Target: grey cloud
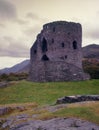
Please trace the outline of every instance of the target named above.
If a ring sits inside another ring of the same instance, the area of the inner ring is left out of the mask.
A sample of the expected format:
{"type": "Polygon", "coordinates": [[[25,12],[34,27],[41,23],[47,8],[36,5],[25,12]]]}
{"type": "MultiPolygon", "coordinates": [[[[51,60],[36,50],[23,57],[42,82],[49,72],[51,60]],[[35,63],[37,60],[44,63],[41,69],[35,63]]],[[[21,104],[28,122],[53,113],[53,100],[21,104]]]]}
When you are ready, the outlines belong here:
{"type": "Polygon", "coordinates": [[[26,18],[33,19],[31,20],[37,21],[41,23],[43,23],[49,21],[49,19],[47,18],[41,17],[38,15],[32,12],[28,12],[30,13],[27,13],[26,18]]]}
{"type": "Polygon", "coordinates": [[[91,27],[87,29],[84,33],[85,37],[88,38],[95,40],[99,39],[99,28],[95,29],[97,28],[91,28],[91,27]]]}
{"type": "Polygon", "coordinates": [[[20,44],[23,42],[21,41],[16,40],[11,37],[7,36],[6,35],[0,44],[0,56],[4,56],[19,57],[29,57],[29,48],[24,45],[26,44],[20,44]],[[6,43],[3,43],[4,42],[6,43]]]}
{"type": "Polygon", "coordinates": [[[26,20],[21,19],[17,19],[14,21],[20,25],[24,25],[30,23],[26,20]]]}
{"type": "Polygon", "coordinates": [[[19,41],[17,42],[13,43],[15,44],[10,44],[9,47],[10,48],[9,52],[10,56],[17,57],[28,57],[29,55],[29,49],[25,46],[22,44],[21,45],[19,41]]]}
{"type": "Polygon", "coordinates": [[[5,28],[7,26],[1,23],[0,24],[0,28],[5,28]]]}
{"type": "Polygon", "coordinates": [[[99,39],[99,29],[95,30],[89,32],[89,36],[93,39],[99,39]]]}
{"type": "Polygon", "coordinates": [[[21,58],[25,57],[23,58],[29,58],[29,54],[28,51],[22,51],[24,50],[20,51],[15,52],[14,50],[10,51],[12,50],[8,50],[4,51],[6,50],[1,50],[1,47],[0,49],[0,56],[4,56],[17,57],[21,57],[19,58],[23,57],[21,58]]]}
{"type": "Polygon", "coordinates": [[[83,33],[85,39],[93,40],[94,41],[99,39],[99,24],[97,21],[94,25],[94,22],[92,21],[89,22],[91,23],[87,22],[83,23],[82,27],[83,33]]]}
{"type": "Polygon", "coordinates": [[[9,41],[7,42],[12,42],[14,39],[12,37],[8,36],[4,36],[4,38],[3,36],[4,40],[9,41]]]}
{"type": "Polygon", "coordinates": [[[16,10],[15,6],[10,2],[7,0],[0,0],[0,19],[3,20],[9,20],[17,17],[16,10]]]}
{"type": "Polygon", "coordinates": [[[25,16],[28,18],[30,18],[34,20],[39,20],[41,18],[39,16],[31,12],[30,12],[25,16]]]}
{"type": "Polygon", "coordinates": [[[41,28],[38,26],[34,26],[36,27],[30,27],[22,31],[26,34],[25,35],[31,36],[34,35],[36,35],[40,32],[41,28]]]}

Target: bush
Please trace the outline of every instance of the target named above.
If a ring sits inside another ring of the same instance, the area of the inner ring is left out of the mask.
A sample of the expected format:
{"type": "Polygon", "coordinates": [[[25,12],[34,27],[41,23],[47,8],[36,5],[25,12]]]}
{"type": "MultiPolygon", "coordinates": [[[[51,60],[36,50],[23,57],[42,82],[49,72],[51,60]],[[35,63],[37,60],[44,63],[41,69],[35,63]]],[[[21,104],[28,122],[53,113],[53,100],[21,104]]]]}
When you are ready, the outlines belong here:
{"type": "Polygon", "coordinates": [[[88,60],[90,59],[87,59],[83,60],[83,67],[85,72],[90,74],[90,75],[92,79],[99,79],[99,62],[96,60],[90,60],[92,59],[88,60]]]}
{"type": "Polygon", "coordinates": [[[0,75],[0,81],[16,81],[20,80],[27,79],[28,75],[27,73],[11,73],[9,74],[4,74],[0,75]]]}
{"type": "Polygon", "coordinates": [[[85,70],[84,68],[85,72],[89,73],[92,79],[99,79],[99,67],[92,66],[88,66],[90,67],[86,67],[85,70]]]}
{"type": "Polygon", "coordinates": [[[4,73],[5,74],[0,75],[0,81],[4,81],[8,79],[8,75],[4,73]]]}

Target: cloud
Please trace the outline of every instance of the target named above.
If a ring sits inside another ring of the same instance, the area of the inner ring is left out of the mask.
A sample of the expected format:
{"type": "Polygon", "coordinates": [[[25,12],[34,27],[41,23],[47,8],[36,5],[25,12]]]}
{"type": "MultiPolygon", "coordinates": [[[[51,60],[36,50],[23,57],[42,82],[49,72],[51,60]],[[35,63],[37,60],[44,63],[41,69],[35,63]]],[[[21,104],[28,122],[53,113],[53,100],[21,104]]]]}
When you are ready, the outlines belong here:
{"type": "Polygon", "coordinates": [[[96,25],[90,24],[86,24],[84,27],[84,37],[90,39],[94,40],[98,40],[99,38],[99,24],[94,24],[96,25]]]}
{"type": "Polygon", "coordinates": [[[20,25],[24,25],[30,23],[26,20],[21,19],[17,19],[14,21],[20,25]]]}
{"type": "Polygon", "coordinates": [[[27,12],[26,18],[31,18],[29,19],[37,20],[41,19],[38,15],[31,12],[29,12],[28,14],[27,12]]]}
{"type": "Polygon", "coordinates": [[[4,56],[19,57],[29,57],[29,49],[25,44],[24,42],[20,40],[21,41],[13,39],[12,37],[6,36],[4,37],[3,38],[0,43],[0,56],[4,56]]]}
{"type": "Polygon", "coordinates": [[[26,28],[28,29],[23,30],[23,33],[27,36],[31,36],[36,35],[40,32],[41,28],[40,26],[36,25],[35,27],[31,27],[33,26],[26,28]]]}
{"type": "Polygon", "coordinates": [[[41,17],[38,15],[32,12],[28,12],[26,15],[26,19],[27,18],[40,23],[44,23],[50,20],[47,18],[41,17]]]}
{"type": "Polygon", "coordinates": [[[16,8],[12,3],[7,0],[0,0],[0,19],[3,20],[8,20],[13,19],[17,17],[16,8]]]}
{"type": "Polygon", "coordinates": [[[13,38],[9,36],[5,36],[3,37],[5,41],[6,40],[8,42],[12,42],[13,40],[13,38]]]}
{"type": "Polygon", "coordinates": [[[96,29],[92,30],[88,33],[89,37],[96,40],[97,39],[99,39],[99,29],[96,29]]]}
{"type": "Polygon", "coordinates": [[[7,26],[2,23],[0,23],[0,28],[5,28],[7,26]]]}

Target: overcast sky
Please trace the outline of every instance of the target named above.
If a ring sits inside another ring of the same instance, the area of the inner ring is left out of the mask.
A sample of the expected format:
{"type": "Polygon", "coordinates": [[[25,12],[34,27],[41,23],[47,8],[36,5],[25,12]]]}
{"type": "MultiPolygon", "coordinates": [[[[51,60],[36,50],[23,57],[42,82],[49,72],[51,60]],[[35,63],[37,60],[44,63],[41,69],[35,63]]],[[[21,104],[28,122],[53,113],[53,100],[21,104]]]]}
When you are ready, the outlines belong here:
{"type": "Polygon", "coordinates": [[[95,44],[99,44],[99,0],[0,0],[0,68],[11,66],[25,59],[29,58],[30,49],[36,38],[37,34],[41,31],[43,24],[54,21],[62,20],[66,21],[70,21],[77,22],[81,23],[83,31],[83,39],[82,46],[95,43],[95,44]]]}

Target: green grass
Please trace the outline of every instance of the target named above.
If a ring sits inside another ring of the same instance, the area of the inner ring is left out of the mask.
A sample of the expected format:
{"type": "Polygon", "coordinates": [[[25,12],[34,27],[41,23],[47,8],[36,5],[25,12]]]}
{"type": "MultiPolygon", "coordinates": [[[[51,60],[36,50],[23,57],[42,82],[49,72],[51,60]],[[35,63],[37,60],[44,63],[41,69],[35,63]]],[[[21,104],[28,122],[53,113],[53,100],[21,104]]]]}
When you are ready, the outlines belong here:
{"type": "MultiPolygon", "coordinates": [[[[15,110],[12,111],[11,115],[17,115],[22,113],[26,113],[32,116],[34,114],[38,114],[40,115],[36,118],[44,120],[56,117],[64,117],[66,118],[71,117],[75,117],[90,121],[99,124],[99,102],[93,102],[81,104],[77,103],[78,104],[70,104],[64,108],[55,112],[51,112],[47,111],[44,107],[44,110],[40,110],[41,106],[51,105],[55,104],[56,100],[61,97],[71,95],[78,95],[99,94],[99,80],[91,80],[87,81],[71,82],[58,82],[40,83],[35,83],[27,81],[24,81],[12,82],[11,85],[5,88],[0,88],[0,106],[11,106],[12,109],[14,107],[15,110]],[[17,103],[20,107],[22,105],[26,107],[27,108],[22,111],[16,110],[14,106],[17,106],[17,103]],[[36,106],[39,109],[35,110],[36,106]],[[34,110],[33,108],[34,106],[34,110]]],[[[5,118],[9,116],[9,113],[5,115],[5,118]]]]}
{"type": "Polygon", "coordinates": [[[99,80],[90,80],[88,81],[70,82],[58,82],[40,83],[35,83],[27,81],[21,81],[14,83],[8,87],[4,88],[0,88],[0,104],[8,104],[19,103],[34,102],[38,103],[40,105],[54,104],[58,98],[69,95],[91,94],[99,94],[99,80]]]}
{"type": "MultiPolygon", "coordinates": [[[[71,108],[66,108],[54,113],[53,115],[59,117],[74,117],[81,118],[85,120],[86,120],[99,124],[99,113],[96,113],[94,110],[94,108],[88,107],[76,107],[78,108],[73,107],[71,108]]],[[[99,108],[99,103],[98,106],[99,108]]]]}
{"type": "Polygon", "coordinates": [[[46,111],[40,114],[38,118],[37,119],[45,120],[53,118],[61,117],[62,118],[67,118],[72,117],[81,119],[85,120],[90,121],[99,125],[99,108],[98,110],[99,106],[99,102],[85,102],[83,103],[79,103],[69,104],[63,108],[59,109],[61,110],[56,110],[58,111],[51,113],[53,112],[48,112],[46,111]]]}

